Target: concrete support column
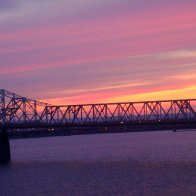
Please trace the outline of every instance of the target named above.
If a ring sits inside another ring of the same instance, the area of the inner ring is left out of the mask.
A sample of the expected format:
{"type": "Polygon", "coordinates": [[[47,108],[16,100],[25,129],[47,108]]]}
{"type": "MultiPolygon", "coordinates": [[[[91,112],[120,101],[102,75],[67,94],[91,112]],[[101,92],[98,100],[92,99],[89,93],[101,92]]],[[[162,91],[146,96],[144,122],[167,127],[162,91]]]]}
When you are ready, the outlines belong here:
{"type": "Polygon", "coordinates": [[[11,158],[10,153],[10,147],[8,135],[7,130],[6,128],[0,128],[0,164],[3,163],[9,162],[11,158]]]}

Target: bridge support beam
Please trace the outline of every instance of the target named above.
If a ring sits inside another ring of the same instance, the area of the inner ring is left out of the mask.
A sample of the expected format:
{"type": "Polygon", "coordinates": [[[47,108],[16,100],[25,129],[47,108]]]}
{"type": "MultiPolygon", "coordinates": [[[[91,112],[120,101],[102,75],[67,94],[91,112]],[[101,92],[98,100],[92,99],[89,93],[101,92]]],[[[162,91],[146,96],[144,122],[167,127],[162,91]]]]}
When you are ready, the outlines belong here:
{"type": "Polygon", "coordinates": [[[10,153],[10,147],[8,135],[7,130],[6,128],[0,128],[0,164],[4,163],[8,163],[9,162],[11,158],[10,153]]]}

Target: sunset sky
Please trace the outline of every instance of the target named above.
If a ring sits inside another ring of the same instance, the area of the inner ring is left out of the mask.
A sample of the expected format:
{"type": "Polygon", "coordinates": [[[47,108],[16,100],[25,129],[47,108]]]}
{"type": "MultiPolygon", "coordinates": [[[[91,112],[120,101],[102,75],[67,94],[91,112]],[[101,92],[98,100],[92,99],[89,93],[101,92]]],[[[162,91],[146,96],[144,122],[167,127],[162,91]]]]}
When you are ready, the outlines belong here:
{"type": "Polygon", "coordinates": [[[191,98],[196,98],[196,0],[54,0],[0,0],[0,87],[18,94],[54,104],[66,104],[108,102],[140,101],[147,100],[191,98]]]}

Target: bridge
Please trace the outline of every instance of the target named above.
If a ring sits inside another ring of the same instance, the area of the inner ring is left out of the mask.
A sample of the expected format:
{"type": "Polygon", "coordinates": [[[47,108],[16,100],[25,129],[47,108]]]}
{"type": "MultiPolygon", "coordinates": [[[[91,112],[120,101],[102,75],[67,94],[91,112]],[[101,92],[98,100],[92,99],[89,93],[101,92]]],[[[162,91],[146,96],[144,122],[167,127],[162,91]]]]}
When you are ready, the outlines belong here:
{"type": "Polygon", "coordinates": [[[134,102],[110,103],[70,105],[58,105],[58,106],[45,103],[24,97],[2,89],[0,91],[0,161],[8,160],[10,159],[9,142],[7,131],[9,129],[13,129],[42,128],[75,127],[73,128],[82,127],[100,127],[123,126],[133,126],[154,125],[158,126],[165,125],[171,125],[175,128],[178,124],[178,128],[183,127],[196,127],[196,99],[165,100],[154,101],[134,102]]]}

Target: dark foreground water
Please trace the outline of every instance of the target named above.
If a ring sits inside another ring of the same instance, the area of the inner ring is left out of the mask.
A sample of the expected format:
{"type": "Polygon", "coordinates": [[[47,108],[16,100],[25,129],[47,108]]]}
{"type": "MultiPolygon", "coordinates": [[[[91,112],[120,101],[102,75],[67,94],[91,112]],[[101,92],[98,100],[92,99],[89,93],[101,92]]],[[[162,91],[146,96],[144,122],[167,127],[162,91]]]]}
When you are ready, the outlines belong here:
{"type": "Polygon", "coordinates": [[[167,131],[163,132],[124,133],[120,134],[108,134],[61,137],[26,139],[11,140],[11,144],[12,162],[8,165],[0,166],[0,196],[9,195],[11,196],[16,195],[20,196],[27,195],[88,195],[180,195],[196,195],[196,131],[176,132],[167,131]]]}

